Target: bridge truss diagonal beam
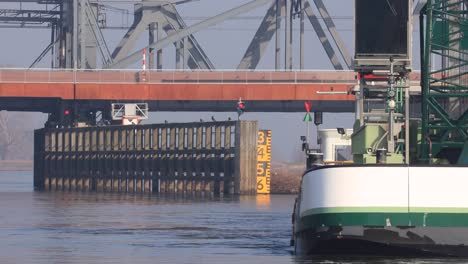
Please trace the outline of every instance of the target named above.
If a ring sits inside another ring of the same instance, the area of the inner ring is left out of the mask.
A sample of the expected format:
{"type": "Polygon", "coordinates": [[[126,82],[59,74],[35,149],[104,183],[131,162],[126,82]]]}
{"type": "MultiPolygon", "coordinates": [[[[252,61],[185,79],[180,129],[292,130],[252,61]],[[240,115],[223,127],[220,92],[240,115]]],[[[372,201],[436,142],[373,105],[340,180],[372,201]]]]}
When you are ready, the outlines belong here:
{"type": "MultiPolygon", "coordinates": [[[[89,24],[92,34],[100,52],[103,61],[103,65],[108,65],[112,63],[113,59],[110,52],[102,32],[98,24],[97,18],[95,13],[91,7],[89,0],[81,0],[80,4],[82,9],[84,9],[84,14],[89,24]]],[[[84,49],[84,47],[81,48],[84,49]]],[[[85,62],[80,62],[83,63],[85,62]]]]}
{"type": "MultiPolygon", "coordinates": [[[[276,6],[277,4],[276,12],[277,10],[276,17],[276,32],[280,32],[281,28],[281,23],[283,15],[285,15],[286,11],[285,6],[286,8],[285,2],[283,2],[287,0],[276,0],[276,6]]],[[[281,34],[276,34],[275,43],[275,68],[276,70],[280,69],[281,65],[281,44],[282,46],[281,34]]]]}
{"type": "MultiPolygon", "coordinates": [[[[263,56],[267,48],[269,43],[272,39],[274,34],[277,33],[277,23],[276,19],[277,9],[277,3],[273,2],[272,6],[268,10],[255,35],[245,53],[237,69],[241,70],[248,69],[256,69],[259,62],[263,56]]],[[[278,21],[281,22],[281,20],[278,21]]]]}
{"type": "Polygon", "coordinates": [[[58,42],[58,40],[55,41],[50,43],[49,44],[41,53],[33,62],[30,66],[29,68],[34,68],[37,64],[38,63],[46,56],[48,52],[54,48],[54,44],[55,46],[58,42]]]}
{"type": "Polygon", "coordinates": [[[314,2],[319,11],[320,14],[323,19],[325,24],[335,43],[337,47],[349,69],[353,68],[353,61],[351,56],[343,40],[340,36],[333,21],[333,20],[329,14],[322,0],[314,0],[314,2]]]}
{"type": "MultiPolygon", "coordinates": [[[[211,18],[205,20],[195,24],[180,31],[176,34],[165,38],[144,48],[147,49],[152,48],[156,50],[159,50],[175,42],[180,39],[182,39],[199,31],[217,24],[224,21],[229,18],[242,14],[257,8],[273,1],[274,0],[254,0],[235,8],[231,9],[211,18]]],[[[111,68],[124,68],[129,65],[136,62],[140,57],[143,49],[141,49],[120,60],[111,65],[111,68]]]]}
{"type": "MultiPolygon", "coordinates": [[[[143,3],[142,7],[136,11],[134,22],[126,34],[113,53],[114,60],[119,60],[128,55],[133,48],[136,42],[146,28],[154,23],[159,23],[159,28],[165,31],[168,36],[177,36],[178,32],[186,28],[186,25],[182,18],[173,4],[167,4],[163,5],[157,4],[147,4],[143,3]]],[[[180,46],[177,43],[183,42],[185,46],[183,47],[187,52],[187,66],[191,69],[214,69],[214,66],[195,37],[192,34],[184,38],[179,38],[173,43],[176,48],[180,46]]],[[[155,50],[157,49],[150,48],[150,50],[155,50]]]]}
{"type": "Polygon", "coordinates": [[[333,48],[328,38],[319,21],[317,17],[314,13],[312,8],[308,1],[304,1],[304,10],[318,37],[327,55],[335,70],[342,70],[344,69],[333,48]]]}
{"type": "MultiPolygon", "coordinates": [[[[187,37],[188,41],[184,41],[184,45],[187,45],[186,49],[187,49],[189,57],[187,66],[191,69],[214,69],[214,66],[195,37],[192,34],[187,37]]],[[[185,23],[177,10],[173,5],[164,5],[161,10],[167,22],[163,27],[167,35],[171,35],[175,34],[188,27],[185,23]]],[[[182,39],[177,40],[182,42],[182,39]]]]}
{"type": "Polygon", "coordinates": [[[124,58],[132,49],[138,38],[143,32],[145,29],[145,23],[143,23],[143,14],[137,13],[139,14],[135,14],[133,23],[128,30],[113,52],[112,57],[114,61],[118,61],[124,58]]]}

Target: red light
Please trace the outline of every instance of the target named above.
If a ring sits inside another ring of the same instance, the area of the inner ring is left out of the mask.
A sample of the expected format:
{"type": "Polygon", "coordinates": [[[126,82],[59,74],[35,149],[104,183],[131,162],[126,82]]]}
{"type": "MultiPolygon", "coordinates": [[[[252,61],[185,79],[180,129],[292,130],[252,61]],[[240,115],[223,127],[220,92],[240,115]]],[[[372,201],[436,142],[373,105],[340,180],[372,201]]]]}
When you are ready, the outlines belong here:
{"type": "Polygon", "coordinates": [[[64,111],[65,116],[66,115],[69,115],[70,113],[70,109],[69,111],[68,109],[64,111]]]}
{"type": "Polygon", "coordinates": [[[240,103],[239,101],[238,106],[240,109],[245,109],[245,103],[241,102],[240,103]]]}

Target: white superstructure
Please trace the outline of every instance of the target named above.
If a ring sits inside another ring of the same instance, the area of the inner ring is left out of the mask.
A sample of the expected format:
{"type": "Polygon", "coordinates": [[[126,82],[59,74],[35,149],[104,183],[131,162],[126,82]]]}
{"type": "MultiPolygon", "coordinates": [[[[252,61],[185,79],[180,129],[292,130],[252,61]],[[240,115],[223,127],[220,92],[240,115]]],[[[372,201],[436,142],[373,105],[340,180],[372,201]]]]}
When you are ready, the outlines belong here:
{"type": "Polygon", "coordinates": [[[324,155],[324,161],[330,161],[345,160],[342,156],[349,156],[349,158],[352,158],[351,153],[351,134],[353,133],[353,129],[344,129],[345,133],[344,135],[340,135],[336,129],[320,129],[319,132],[319,136],[321,143],[321,150],[324,155]]]}

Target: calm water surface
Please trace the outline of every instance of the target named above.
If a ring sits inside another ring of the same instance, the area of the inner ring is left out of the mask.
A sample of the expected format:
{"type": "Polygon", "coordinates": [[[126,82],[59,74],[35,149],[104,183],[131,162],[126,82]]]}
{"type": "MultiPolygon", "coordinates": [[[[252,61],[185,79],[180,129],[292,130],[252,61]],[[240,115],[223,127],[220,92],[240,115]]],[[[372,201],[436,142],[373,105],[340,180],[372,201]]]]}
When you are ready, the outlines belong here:
{"type": "Polygon", "coordinates": [[[306,259],[295,258],[289,245],[291,233],[291,212],[295,196],[289,195],[279,195],[252,197],[190,199],[178,197],[161,197],[142,195],[103,194],[89,193],[55,193],[33,192],[32,187],[32,172],[0,172],[0,263],[448,263],[468,263],[468,260],[452,259],[407,259],[317,257],[306,259]]]}

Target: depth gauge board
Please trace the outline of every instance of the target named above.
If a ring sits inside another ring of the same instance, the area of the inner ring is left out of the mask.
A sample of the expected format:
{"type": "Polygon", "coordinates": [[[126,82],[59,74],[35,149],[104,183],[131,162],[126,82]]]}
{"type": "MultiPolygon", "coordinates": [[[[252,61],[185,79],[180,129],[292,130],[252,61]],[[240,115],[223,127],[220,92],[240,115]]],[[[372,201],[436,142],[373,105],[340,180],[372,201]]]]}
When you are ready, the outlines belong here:
{"type": "Polygon", "coordinates": [[[271,130],[260,130],[258,133],[257,156],[257,194],[270,194],[271,164],[271,130]]]}

